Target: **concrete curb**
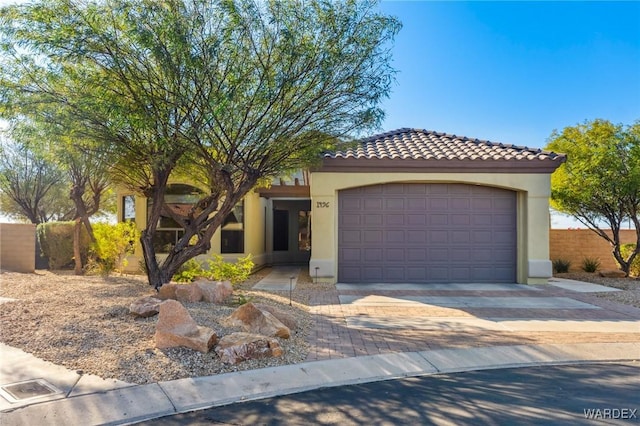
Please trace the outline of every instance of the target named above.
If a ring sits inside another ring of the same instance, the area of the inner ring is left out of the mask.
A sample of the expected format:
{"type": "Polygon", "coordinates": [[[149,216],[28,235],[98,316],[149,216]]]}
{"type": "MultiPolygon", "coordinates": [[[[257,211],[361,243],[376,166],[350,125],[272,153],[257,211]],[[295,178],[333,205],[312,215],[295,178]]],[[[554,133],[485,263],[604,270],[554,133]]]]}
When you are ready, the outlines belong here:
{"type": "Polygon", "coordinates": [[[133,386],[39,403],[2,413],[1,423],[16,425],[55,425],[63,423],[67,426],[82,425],[125,425],[170,415],[263,398],[296,393],[316,389],[410,377],[477,370],[567,364],[640,360],[640,342],[626,343],[596,343],[504,346],[438,350],[388,354],[312,362],[203,377],[176,380],[147,385],[133,386]]]}

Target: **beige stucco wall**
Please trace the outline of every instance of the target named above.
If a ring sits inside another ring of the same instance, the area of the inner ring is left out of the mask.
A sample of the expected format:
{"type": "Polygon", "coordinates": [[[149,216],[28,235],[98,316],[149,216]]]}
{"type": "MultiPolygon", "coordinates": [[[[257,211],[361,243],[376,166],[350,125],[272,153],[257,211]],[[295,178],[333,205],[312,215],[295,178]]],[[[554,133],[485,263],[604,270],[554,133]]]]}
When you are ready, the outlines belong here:
{"type": "Polygon", "coordinates": [[[27,273],[32,273],[35,269],[36,226],[33,224],[26,224],[2,223],[0,226],[0,270],[27,273]]]}
{"type": "Polygon", "coordinates": [[[552,270],[549,258],[549,216],[550,174],[464,173],[357,173],[313,172],[311,176],[312,222],[312,255],[309,267],[310,274],[314,277],[317,267],[318,275],[331,282],[336,282],[337,278],[338,193],[342,189],[386,183],[460,183],[493,186],[517,191],[518,225],[517,279],[519,283],[543,283],[551,276],[552,270]]]}

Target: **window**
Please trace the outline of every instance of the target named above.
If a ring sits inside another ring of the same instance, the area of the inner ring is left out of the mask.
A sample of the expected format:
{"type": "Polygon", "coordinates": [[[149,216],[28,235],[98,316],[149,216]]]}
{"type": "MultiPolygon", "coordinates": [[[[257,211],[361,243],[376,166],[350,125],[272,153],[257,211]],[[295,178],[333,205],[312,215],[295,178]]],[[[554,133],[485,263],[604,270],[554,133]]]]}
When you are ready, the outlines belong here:
{"type": "Polygon", "coordinates": [[[240,201],[234,208],[230,214],[226,217],[221,229],[221,253],[244,253],[244,201],[240,201]]]}
{"type": "MultiPolygon", "coordinates": [[[[240,201],[234,208],[230,214],[226,217],[221,230],[221,253],[244,253],[244,202],[240,201]]],[[[195,203],[197,203],[204,194],[193,186],[181,184],[174,184],[168,186],[165,196],[165,203],[167,208],[186,216],[195,203]]],[[[169,253],[184,234],[184,229],[167,213],[162,212],[153,241],[156,253],[169,253]]],[[[153,201],[149,199],[147,207],[150,213],[153,201]]]]}
{"type": "MultiPolygon", "coordinates": [[[[167,213],[163,213],[160,217],[153,242],[156,253],[169,253],[179,240],[184,234],[184,229],[167,213]]],[[[180,184],[168,185],[165,197],[165,202],[168,208],[186,215],[195,203],[202,197],[203,193],[193,186],[180,184]]],[[[152,200],[148,199],[148,211],[151,212],[152,200]]]]}
{"type": "Polygon", "coordinates": [[[131,195],[127,195],[122,197],[122,222],[135,222],[135,196],[131,195]]]}

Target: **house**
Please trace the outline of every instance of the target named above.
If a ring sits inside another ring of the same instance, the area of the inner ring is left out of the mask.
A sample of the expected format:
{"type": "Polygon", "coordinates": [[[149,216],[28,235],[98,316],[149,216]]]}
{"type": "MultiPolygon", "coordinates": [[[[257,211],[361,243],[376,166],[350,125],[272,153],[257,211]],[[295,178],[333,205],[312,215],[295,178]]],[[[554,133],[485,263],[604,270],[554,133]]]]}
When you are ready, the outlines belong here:
{"type": "MultiPolygon", "coordinates": [[[[346,150],[325,154],[321,166],[247,195],[213,237],[212,248],[230,259],[251,253],[256,264],[308,264],[310,276],[322,277],[325,281],[351,283],[463,283],[468,282],[541,283],[553,274],[549,255],[549,215],[550,175],[566,158],[561,154],[418,129],[405,128],[365,138],[346,150]]],[[[123,220],[134,219],[143,228],[147,201],[122,193],[119,209],[123,220]]],[[[177,183],[169,188],[167,202],[176,205],[192,203],[197,196],[197,184],[177,183]]],[[[182,230],[167,216],[160,221],[158,247],[173,244],[182,230]]]]}

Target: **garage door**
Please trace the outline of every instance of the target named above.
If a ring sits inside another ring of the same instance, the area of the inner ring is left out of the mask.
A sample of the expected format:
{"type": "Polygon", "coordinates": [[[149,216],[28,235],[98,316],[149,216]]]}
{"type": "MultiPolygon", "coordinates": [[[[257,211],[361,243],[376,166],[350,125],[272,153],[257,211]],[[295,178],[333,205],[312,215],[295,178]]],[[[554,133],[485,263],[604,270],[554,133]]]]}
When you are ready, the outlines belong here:
{"type": "Polygon", "coordinates": [[[339,192],[339,233],[338,280],[344,283],[387,283],[516,282],[516,192],[496,188],[461,184],[406,184],[378,185],[344,190],[339,192]]]}

